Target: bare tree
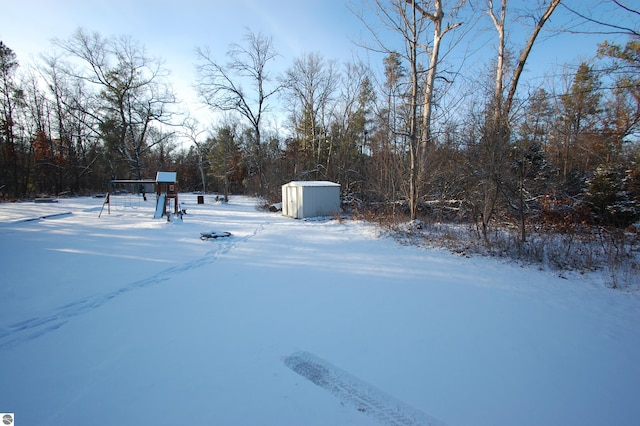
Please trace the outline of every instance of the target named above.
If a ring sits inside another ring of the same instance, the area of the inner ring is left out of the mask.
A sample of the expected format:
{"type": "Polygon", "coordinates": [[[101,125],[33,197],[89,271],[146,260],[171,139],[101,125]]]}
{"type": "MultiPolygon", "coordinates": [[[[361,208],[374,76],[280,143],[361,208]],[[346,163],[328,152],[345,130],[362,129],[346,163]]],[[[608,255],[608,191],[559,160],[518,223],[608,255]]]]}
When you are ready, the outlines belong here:
{"type": "MultiPolygon", "coordinates": [[[[418,4],[415,0],[404,0],[418,10],[422,16],[430,21],[433,26],[433,37],[431,41],[423,46],[426,49],[429,56],[429,64],[426,79],[424,85],[424,89],[422,117],[422,132],[421,149],[422,165],[426,165],[426,157],[428,150],[428,146],[432,141],[432,115],[435,98],[435,85],[438,67],[440,60],[440,55],[442,40],[445,35],[452,30],[462,25],[460,22],[447,23],[446,26],[444,20],[445,15],[442,0],[435,0],[431,6],[433,10],[426,9],[430,2],[426,2],[425,5],[418,4]]],[[[452,7],[454,12],[462,7],[463,1],[452,7]]]]}
{"type": "MultiPolygon", "coordinates": [[[[495,13],[493,0],[487,0],[487,11],[492,20],[498,34],[498,45],[494,96],[492,100],[492,110],[489,114],[486,124],[482,143],[485,154],[479,186],[482,194],[480,202],[482,206],[480,217],[484,240],[488,244],[488,231],[489,223],[493,217],[498,199],[503,192],[503,188],[505,169],[509,154],[508,149],[510,134],[510,127],[509,118],[520,78],[529,55],[540,32],[545,24],[562,0],[550,0],[540,15],[534,18],[534,26],[525,45],[520,53],[518,60],[511,77],[506,98],[504,92],[506,43],[505,32],[508,0],[501,0],[499,13],[495,13]]],[[[523,241],[526,234],[522,228],[521,233],[523,241]]]]}
{"type": "Polygon", "coordinates": [[[383,52],[388,55],[396,55],[408,64],[406,90],[402,90],[403,101],[407,106],[406,123],[403,129],[397,129],[408,141],[408,148],[409,160],[407,178],[408,195],[410,215],[412,220],[417,216],[418,195],[419,159],[420,136],[419,132],[420,74],[422,70],[419,56],[421,52],[420,43],[426,29],[425,17],[419,14],[416,1],[398,0],[375,0],[375,13],[386,29],[399,34],[405,47],[404,51],[392,49],[371,23],[367,22],[361,13],[359,17],[374,38],[377,46],[371,49],[383,52]]]}
{"type": "Polygon", "coordinates": [[[97,33],[91,33],[79,28],[68,41],[54,40],[55,44],[60,47],[73,58],[80,61],[81,67],[70,65],[64,70],[69,76],[81,79],[96,89],[96,101],[100,106],[98,110],[89,110],[83,112],[94,117],[100,124],[100,136],[129,166],[130,174],[139,179],[143,178],[143,158],[153,144],[148,144],[147,137],[150,128],[155,124],[170,124],[173,115],[170,108],[176,101],[169,85],[164,80],[168,75],[160,60],[148,56],[144,48],[128,37],[106,38],[97,33]]]}
{"type": "Polygon", "coordinates": [[[280,90],[280,86],[274,83],[267,69],[267,65],[277,57],[271,38],[260,34],[248,32],[244,39],[244,45],[232,45],[226,56],[230,60],[224,65],[213,57],[209,48],[198,48],[196,52],[200,62],[197,67],[198,77],[196,88],[202,100],[214,111],[229,111],[237,113],[249,122],[253,132],[257,163],[257,170],[261,188],[264,183],[264,174],[261,150],[261,135],[263,116],[269,109],[268,100],[280,90]],[[243,83],[247,83],[252,88],[248,91],[243,88],[243,83]]]}
{"type": "MultiPolygon", "coordinates": [[[[609,0],[610,9],[606,13],[602,13],[602,9],[598,9],[598,16],[594,18],[593,11],[582,11],[577,7],[568,6],[566,3],[562,3],[562,7],[578,18],[578,25],[574,25],[569,32],[573,33],[594,34],[594,33],[612,35],[618,34],[627,35],[634,37],[640,37],[640,32],[637,26],[633,29],[632,24],[627,25],[620,23],[618,14],[626,15],[632,17],[630,22],[638,22],[632,18],[640,19],[640,10],[635,3],[635,7],[628,6],[631,2],[624,2],[617,0],[609,0]]],[[[580,6],[588,6],[588,3],[579,2],[580,6]]]]}
{"type": "Polygon", "coordinates": [[[19,87],[15,75],[18,66],[17,55],[0,40],[0,137],[1,149],[0,153],[2,162],[1,166],[2,170],[0,177],[4,182],[0,180],[0,185],[3,191],[10,191],[16,198],[20,193],[17,149],[17,128],[16,123],[18,106],[23,95],[23,91],[19,87]]]}
{"type": "MultiPolygon", "coordinates": [[[[376,30],[361,17],[363,21],[374,37],[378,45],[377,49],[387,54],[400,54],[408,64],[408,86],[406,102],[409,107],[408,121],[406,136],[409,142],[409,163],[408,184],[409,212],[412,220],[416,218],[418,209],[420,180],[424,178],[428,147],[432,140],[432,115],[435,96],[435,88],[441,54],[442,39],[447,33],[461,25],[461,23],[445,23],[445,7],[442,0],[375,0],[376,13],[387,29],[400,34],[405,45],[404,54],[387,46],[376,30]],[[426,33],[430,24],[433,28],[433,36],[430,41],[426,33]],[[428,58],[426,67],[422,62],[421,58],[425,52],[428,58]],[[426,78],[421,77],[426,71],[426,78]]],[[[465,1],[457,1],[452,8],[452,17],[465,1]]]]}
{"type": "Polygon", "coordinates": [[[70,77],[62,71],[63,65],[60,58],[55,56],[43,57],[43,62],[39,68],[40,74],[40,79],[44,81],[49,92],[47,126],[43,130],[47,135],[52,145],[54,140],[59,144],[57,148],[59,160],[64,158],[63,164],[57,164],[51,159],[39,159],[37,166],[44,167],[51,166],[55,167],[57,177],[56,188],[58,192],[67,189],[74,191],[80,190],[83,181],[90,172],[98,157],[94,149],[99,135],[96,120],[86,112],[99,108],[86,89],[84,80],[70,77]],[[90,149],[95,152],[88,156],[90,149]]]}
{"type": "Polygon", "coordinates": [[[202,192],[206,193],[207,190],[206,185],[206,171],[208,164],[208,152],[206,143],[200,140],[201,136],[207,132],[200,128],[199,122],[195,119],[187,119],[183,124],[185,131],[186,137],[195,145],[198,157],[198,170],[200,175],[202,186],[202,192]]]}
{"type": "Polygon", "coordinates": [[[291,119],[301,143],[301,148],[310,162],[303,165],[303,170],[299,170],[300,175],[313,173],[318,177],[327,162],[325,157],[328,145],[326,138],[328,126],[327,120],[330,116],[331,103],[338,87],[339,73],[335,61],[328,61],[318,53],[309,53],[295,59],[293,65],[286,70],[282,83],[288,96],[288,106],[292,114],[291,119]]]}

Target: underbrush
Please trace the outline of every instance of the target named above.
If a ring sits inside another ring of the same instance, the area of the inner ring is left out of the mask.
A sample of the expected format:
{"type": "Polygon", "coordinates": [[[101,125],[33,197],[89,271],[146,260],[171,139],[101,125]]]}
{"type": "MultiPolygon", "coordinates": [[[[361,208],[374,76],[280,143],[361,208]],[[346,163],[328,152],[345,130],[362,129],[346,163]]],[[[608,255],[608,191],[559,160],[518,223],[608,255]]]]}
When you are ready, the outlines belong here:
{"type": "Polygon", "coordinates": [[[586,273],[599,271],[604,274],[606,283],[609,287],[631,291],[640,290],[640,233],[636,230],[624,230],[592,226],[578,226],[560,231],[542,227],[530,229],[525,242],[521,240],[520,229],[507,223],[500,225],[494,225],[485,240],[475,223],[452,223],[417,221],[408,222],[403,216],[382,212],[359,212],[353,217],[376,223],[387,233],[403,244],[432,248],[445,249],[463,256],[478,255],[497,257],[519,262],[523,264],[554,271],[561,275],[568,272],[586,273]]]}

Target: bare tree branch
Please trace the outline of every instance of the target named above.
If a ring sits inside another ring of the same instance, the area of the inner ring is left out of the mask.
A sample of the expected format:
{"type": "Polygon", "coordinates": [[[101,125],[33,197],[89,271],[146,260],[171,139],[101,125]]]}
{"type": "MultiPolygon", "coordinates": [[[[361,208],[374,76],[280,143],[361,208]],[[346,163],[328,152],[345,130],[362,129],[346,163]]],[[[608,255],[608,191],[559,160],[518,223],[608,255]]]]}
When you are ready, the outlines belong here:
{"type": "MultiPolygon", "coordinates": [[[[606,28],[610,28],[617,31],[599,32],[585,31],[580,33],[614,34],[629,34],[640,38],[640,32],[637,30],[630,27],[626,27],[590,17],[566,5],[565,2],[560,5],[573,14],[586,21],[587,22],[593,23],[606,28]]],[[[612,1],[621,8],[636,15],[640,15],[640,11],[634,10],[627,6],[616,0],[612,1]]]]}

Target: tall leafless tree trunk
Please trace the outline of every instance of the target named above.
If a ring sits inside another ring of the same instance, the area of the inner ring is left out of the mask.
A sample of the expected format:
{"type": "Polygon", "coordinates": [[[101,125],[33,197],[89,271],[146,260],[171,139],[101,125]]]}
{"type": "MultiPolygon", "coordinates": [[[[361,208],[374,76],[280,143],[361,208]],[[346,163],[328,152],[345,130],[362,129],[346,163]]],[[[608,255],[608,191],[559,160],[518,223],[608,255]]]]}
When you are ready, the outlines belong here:
{"type": "MultiPolygon", "coordinates": [[[[432,114],[435,97],[435,84],[438,73],[442,38],[449,31],[461,25],[460,23],[452,23],[444,26],[443,0],[424,1],[416,0],[392,0],[388,3],[376,0],[376,5],[380,17],[389,28],[400,33],[406,44],[404,58],[409,64],[409,95],[407,100],[409,111],[409,122],[406,135],[409,142],[409,166],[408,187],[409,209],[411,220],[416,220],[420,196],[419,189],[421,180],[424,174],[428,147],[432,140],[432,114]],[[433,27],[433,38],[430,42],[422,40],[429,21],[433,27]],[[419,58],[422,51],[428,53],[428,67],[422,67],[419,58]],[[421,80],[422,70],[426,68],[426,78],[421,80]],[[418,116],[422,108],[422,117],[418,116]],[[419,93],[424,90],[422,98],[419,93]]],[[[395,52],[385,47],[380,38],[375,37],[383,50],[389,53],[395,52]]]]}
{"type": "Polygon", "coordinates": [[[438,67],[440,60],[440,52],[443,37],[450,31],[460,26],[462,23],[449,23],[443,28],[445,14],[443,10],[442,0],[435,0],[433,3],[433,12],[430,12],[415,2],[415,0],[405,0],[408,2],[413,3],[415,8],[419,11],[421,15],[431,21],[433,26],[433,38],[431,46],[425,45],[429,55],[429,65],[425,82],[422,115],[422,136],[420,145],[421,155],[421,166],[425,167],[427,163],[428,146],[432,143],[432,115],[435,98],[435,85],[438,67]]]}
{"type": "Polygon", "coordinates": [[[409,45],[407,50],[410,64],[410,69],[411,89],[409,101],[410,105],[410,120],[408,137],[409,141],[410,156],[409,185],[409,207],[411,220],[417,219],[418,193],[418,179],[419,167],[418,163],[419,153],[419,142],[417,121],[418,121],[419,84],[418,65],[418,30],[417,9],[413,0],[407,27],[409,36],[407,39],[409,45]]]}
{"type": "MultiPolygon", "coordinates": [[[[499,15],[495,13],[493,1],[487,0],[488,12],[498,33],[498,47],[496,73],[492,115],[487,118],[484,141],[487,158],[490,164],[484,165],[487,169],[480,184],[484,197],[481,219],[483,234],[486,243],[488,244],[488,232],[489,224],[493,217],[498,198],[502,192],[503,178],[505,164],[508,154],[508,146],[511,133],[509,119],[518,84],[528,57],[541,30],[556,8],[562,0],[551,0],[543,12],[535,21],[535,25],[525,45],[520,54],[511,78],[506,98],[504,96],[505,60],[506,51],[505,44],[505,32],[508,0],[501,0],[499,15]]],[[[521,228],[521,235],[524,241],[526,237],[525,230],[521,228]]]]}
{"type": "Polygon", "coordinates": [[[229,62],[225,65],[213,58],[209,49],[197,48],[197,53],[200,63],[197,67],[198,77],[196,88],[202,100],[214,111],[230,111],[235,112],[248,121],[253,132],[257,172],[262,193],[265,178],[263,167],[261,135],[263,116],[268,110],[268,100],[280,90],[280,85],[270,85],[271,79],[266,66],[278,56],[273,47],[271,38],[250,32],[245,37],[245,45],[233,45],[227,55],[229,62]],[[248,92],[242,87],[243,81],[251,86],[252,90],[248,92]]]}
{"type": "Polygon", "coordinates": [[[196,119],[187,119],[183,124],[187,138],[195,145],[198,158],[198,172],[199,172],[202,185],[202,193],[206,194],[207,189],[206,186],[206,173],[205,166],[207,154],[206,149],[206,143],[199,140],[202,135],[205,134],[205,130],[199,128],[200,125],[196,119]]]}

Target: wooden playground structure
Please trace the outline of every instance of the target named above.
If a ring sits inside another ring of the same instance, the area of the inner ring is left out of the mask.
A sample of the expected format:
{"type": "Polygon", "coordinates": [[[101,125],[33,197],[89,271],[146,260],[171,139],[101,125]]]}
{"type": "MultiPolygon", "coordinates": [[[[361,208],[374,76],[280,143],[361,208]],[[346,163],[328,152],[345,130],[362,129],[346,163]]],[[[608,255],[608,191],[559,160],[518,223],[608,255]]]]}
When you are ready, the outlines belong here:
{"type": "Polygon", "coordinates": [[[165,216],[169,219],[172,210],[172,214],[178,214],[182,211],[179,208],[177,174],[176,172],[157,172],[155,180],[148,179],[138,180],[125,179],[125,180],[114,179],[109,182],[109,189],[99,215],[100,218],[106,204],[108,214],[111,214],[111,210],[113,198],[118,194],[123,193],[129,196],[135,196],[142,197],[145,202],[147,199],[147,193],[156,193],[156,203],[154,220],[165,216]]]}

